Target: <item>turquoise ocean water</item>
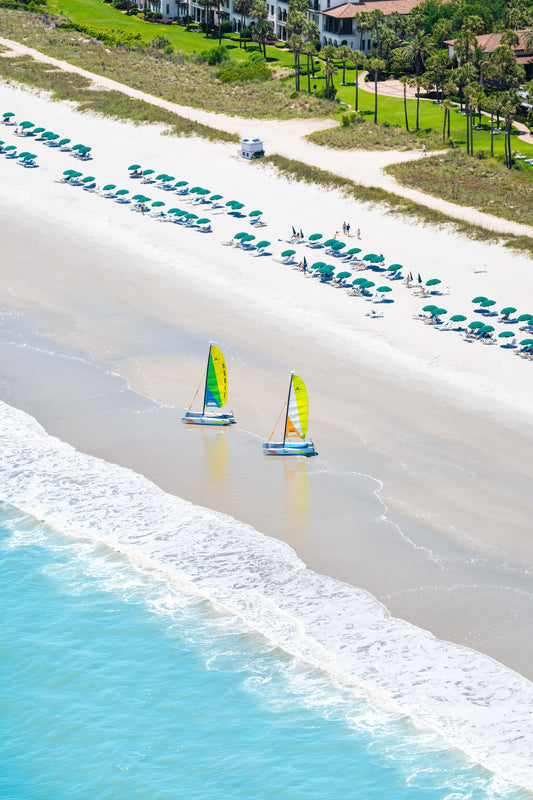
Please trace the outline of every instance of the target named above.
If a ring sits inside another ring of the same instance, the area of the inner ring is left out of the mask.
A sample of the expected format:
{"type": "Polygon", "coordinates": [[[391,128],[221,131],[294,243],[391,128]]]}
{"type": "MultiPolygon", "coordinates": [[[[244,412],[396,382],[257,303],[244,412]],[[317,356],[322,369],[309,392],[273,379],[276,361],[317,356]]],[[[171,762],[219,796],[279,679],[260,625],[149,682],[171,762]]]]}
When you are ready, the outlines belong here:
{"type": "Polygon", "coordinates": [[[169,800],[176,798],[207,800],[334,800],[392,798],[396,800],[531,800],[532,796],[517,784],[531,786],[533,690],[531,683],[484,655],[434,638],[431,634],[393,617],[368,593],[308,570],[287,545],[233,519],[166,494],[139,474],[83,454],[49,435],[29,416],[0,402],[0,799],[5,800],[169,800]]]}
{"type": "Polygon", "coordinates": [[[439,736],[416,728],[407,719],[380,709],[254,634],[230,614],[218,612],[201,597],[170,587],[160,574],[133,565],[101,544],[68,538],[5,505],[0,510],[0,600],[2,616],[0,683],[2,687],[0,796],[6,800],[70,800],[90,798],[141,800],[240,798],[292,800],[327,798],[384,798],[432,800],[503,797],[516,800],[530,795],[507,785],[443,743],[439,736]]]}

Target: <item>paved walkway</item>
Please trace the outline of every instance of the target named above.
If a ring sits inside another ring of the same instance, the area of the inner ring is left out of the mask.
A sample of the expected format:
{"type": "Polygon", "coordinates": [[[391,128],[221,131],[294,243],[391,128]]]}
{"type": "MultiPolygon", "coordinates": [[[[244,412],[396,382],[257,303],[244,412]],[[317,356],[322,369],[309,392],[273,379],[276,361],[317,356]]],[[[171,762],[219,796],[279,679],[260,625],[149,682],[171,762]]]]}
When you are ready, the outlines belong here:
{"type": "Polygon", "coordinates": [[[469,222],[500,233],[533,236],[533,227],[509,221],[443,200],[402,185],[383,171],[390,164],[418,159],[422,154],[418,151],[342,151],[313,144],[305,138],[311,132],[331,128],[334,124],[331,119],[319,120],[256,120],[230,116],[178,104],[150,95],[115,81],[80,68],[67,62],[53,58],[17,42],[0,37],[0,43],[11,50],[1,55],[28,55],[39,61],[51,64],[61,69],[82,75],[92,80],[95,86],[118,91],[129,96],[172,111],[188,119],[244,137],[261,136],[265,142],[267,152],[298,160],[331,172],[366,186],[380,187],[389,192],[442,212],[450,217],[469,222]]]}

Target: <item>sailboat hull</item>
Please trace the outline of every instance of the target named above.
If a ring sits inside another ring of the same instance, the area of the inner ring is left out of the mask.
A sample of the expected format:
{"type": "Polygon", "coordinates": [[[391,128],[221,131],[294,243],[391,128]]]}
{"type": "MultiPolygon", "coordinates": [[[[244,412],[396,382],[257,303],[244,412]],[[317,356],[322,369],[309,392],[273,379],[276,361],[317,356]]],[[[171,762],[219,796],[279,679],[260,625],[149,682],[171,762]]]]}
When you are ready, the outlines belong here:
{"type": "Polygon", "coordinates": [[[233,413],[209,414],[198,412],[193,412],[187,411],[182,418],[182,423],[192,425],[223,426],[231,425],[236,423],[233,413]]]}
{"type": "Polygon", "coordinates": [[[293,443],[288,441],[284,443],[267,442],[263,443],[263,454],[270,456],[301,456],[310,457],[318,455],[313,443],[311,442],[295,442],[293,443]]]}

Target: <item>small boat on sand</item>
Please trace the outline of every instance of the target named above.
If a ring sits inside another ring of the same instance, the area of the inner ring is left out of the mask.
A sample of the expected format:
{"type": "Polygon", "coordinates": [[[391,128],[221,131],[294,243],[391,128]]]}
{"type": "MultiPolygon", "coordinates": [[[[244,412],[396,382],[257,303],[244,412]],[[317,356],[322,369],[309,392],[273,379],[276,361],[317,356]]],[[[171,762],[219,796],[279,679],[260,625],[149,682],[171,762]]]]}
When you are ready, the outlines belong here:
{"type": "Polygon", "coordinates": [[[263,444],[263,454],[271,456],[304,456],[308,457],[318,455],[313,443],[305,441],[308,425],[309,405],[307,391],[303,379],[291,372],[288,397],[269,440],[263,444]],[[271,440],[280,417],[285,409],[284,433],[282,442],[272,442],[271,440]]]}
{"type": "Polygon", "coordinates": [[[236,421],[232,411],[216,413],[208,409],[221,409],[226,405],[228,391],[227,370],[224,357],[220,349],[212,344],[210,344],[205,380],[202,412],[190,411],[200,389],[201,383],[197,390],[189,408],[181,419],[184,424],[220,426],[235,424],[236,421]]]}

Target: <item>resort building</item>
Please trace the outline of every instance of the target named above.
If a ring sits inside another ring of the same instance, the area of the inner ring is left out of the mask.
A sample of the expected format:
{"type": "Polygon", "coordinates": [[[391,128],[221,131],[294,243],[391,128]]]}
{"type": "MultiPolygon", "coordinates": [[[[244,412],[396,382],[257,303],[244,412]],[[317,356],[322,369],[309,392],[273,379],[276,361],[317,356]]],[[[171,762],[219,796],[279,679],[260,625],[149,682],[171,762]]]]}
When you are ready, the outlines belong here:
{"type": "MultiPolygon", "coordinates": [[[[524,30],[519,30],[515,32],[518,38],[518,43],[511,46],[516,58],[517,63],[524,68],[527,80],[533,77],[533,49],[529,40],[528,31],[524,30]]],[[[485,53],[492,53],[496,48],[502,44],[502,37],[504,34],[500,32],[480,35],[476,36],[476,45],[480,47],[485,53]]],[[[455,46],[456,39],[444,42],[448,48],[449,58],[455,59],[455,46]]]]}
{"type": "MultiPolygon", "coordinates": [[[[354,50],[370,51],[373,45],[371,31],[362,30],[358,23],[358,19],[361,13],[379,10],[386,16],[392,13],[408,14],[424,0],[357,0],[341,3],[336,0],[309,0],[309,19],[317,24],[320,34],[321,45],[347,46],[354,50]]],[[[138,0],[139,8],[143,8],[145,3],[154,11],[161,12],[164,18],[173,19],[180,19],[189,15],[192,22],[202,23],[205,19],[206,9],[192,0],[138,0]]],[[[288,0],[266,0],[269,11],[268,20],[272,23],[276,38],[281,41],[286,41],[289,37],[286,26],[289,7],[288,0]]],[[[222,0],[220,16],[223,20],[230,19],[235,30],[239,32],[241,25],[241,16],[233,9],[233,0],[222,0]]],[[[246,25],[252,23],[248,18],[246,25]]]]}

